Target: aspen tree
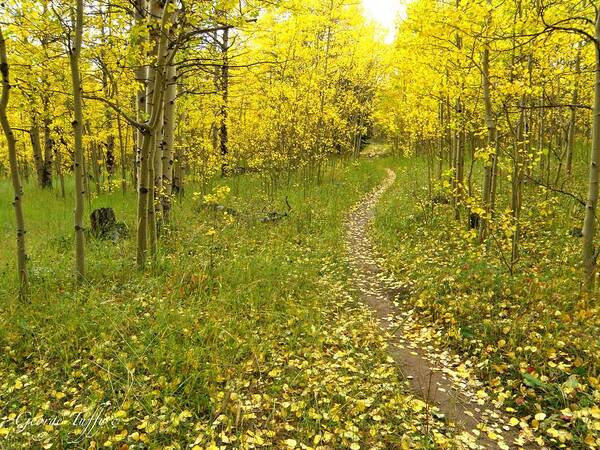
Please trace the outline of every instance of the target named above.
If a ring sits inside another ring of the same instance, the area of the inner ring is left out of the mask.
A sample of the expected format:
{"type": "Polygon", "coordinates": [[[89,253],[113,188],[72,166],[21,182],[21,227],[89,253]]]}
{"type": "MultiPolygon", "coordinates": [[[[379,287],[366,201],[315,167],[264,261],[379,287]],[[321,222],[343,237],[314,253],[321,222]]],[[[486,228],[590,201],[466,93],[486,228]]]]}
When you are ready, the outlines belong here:
{"type": "Polygon", "coordinates": [[[82,90],[79,63],[80,65],[80,54],[82,45],[83,25],[83,0],[76,0],[76,7],[74,21],[74,36],[69,48],[69,57],[71,74],[74,114],[72,125],[74,136],[74,144],[75,202],[76,203],[74,217],[75,243],[75,271],[77,280],[81,282],[85,275],[85,259],[84,250],[85,242],[83,216],[84,216],[84,184],[83,179],[84,175],[83,166],[83,125],[82,98],[82,90]]]}
{"type": "MultiPolygon", "coordinates": [[[[170,16],[160,0],[150,0],[149,20],[151,48],[149,59],[156,61],[154,66],[149,66],[148,75],[146,112],[149,117],[154,109],[158,111],[157,123],[162,125],[163,104],[164,92],[159,97],[158,104],[154,104],[153,90],[157,88],[163,91],[164,85],[165,57],[164,61],[158,58],[159,42],[163,33],[168,33],[167,28],[162,26],[161,18],[170,16]],[[154,81],[160,75],[163,79],[160,84],[155,85],[154,81]]],[[[148,238],[150,253],[154,259],[157,251],[157,200],[161,193],[162,176],[161,134],[161,129],[158,125],[152,130],[148,169],[149,187],[147,213],[148,238]]],[[[168,49],[164,49],[166,57],[168,57],[168,49]]]]}
{"type": "MultiPolygon", "coordinates": [[[[146,118],[146,93],[148,82],[148,66],[141,61],[135,70],[135,76],[138,86],[135,99],[136,105],[136,118],[139,123],[143,122],[146,118]]],[[[142,29],[146,24],[147,4],[147,0],[136,0],[134,6],[134,23],[135,35],[134,44],[139,48],[143,48],[146,39],[145,34],[142,29]]],[[[135,132],[135,167],[137,183],[137,189],[139,189],[139,185],[141,166],[141,152],[143,136],[142,130],[138,127],[135,132]]],[[[143,60],[146,57],[142,56],[143,60]]]]}
{"type": "MultiPolygon", "coordinates": [[[[221,102],[219,116],[218,137],[220,152],[222,160],[221,167],[221,172],[222,176],[226,176],[228,167],[229,141],[228,116],[229,112],[229,45],[229,26],[224,22],[220,43],[218,43],[221,55],[221,61],[219,78],[220,82],[221,102]]],[[[226,21],[226,15],[224,12],[219,14],[226,21]]],[[[218,36],[218,32],[215,34],[218,36]]]]}
{"type": "Polygon", "coordinates": [[[583,282],[585,290],[590,293],[594,289],[598,255],[594,246],[596,228],[595,224],[600,182],[600,70],[600,8],[583,2],[579,6],[593,11],[593,19],[587,18],[582,11],[576,16],[560,19],[554,23],[548,23],[545,18],[545,10],[541,4],[540,18],[548,32],[558,31],[578,34],[594,46],[594,77],[592,117],[592,122],[591,126],[592,136],[588,176],[588,192],[585,204],[585,215],[582,230],[583,237],[582,248],[582,257],[584,269],[584,278],[583,282]],[[578,26],[578,22],[593,26],[592,32],[578,26]]]}
{"type": "Polygon", "coordinates": [[[22,299],[26,298],[28,289],[27,261],[25,241],[25,235],[26,231],[22,205],[23,191],[20,179],[17,159],[16,140],[7,116],[7,107],[9,103],[10,91],[11,88],[9,66],[6,49],[6,45],[1,26],[0,27],[0,73],[2,77],[2,90],[0,100],[0,122],[7,141],[9,161],[14,197],[13,203],[16,219],[17,259],[17,267],[20,285],[20,295],[22,299]]]}
{"type": "Polygon", "coordinates": [[[162,216],[164,222],[168,223],[170,219],[171,200],[173,180],[174,137],[177,88],[177,81],[176,66],[172,63],[168,65],[166,77],[167,82],[164,104],[164,111],[162,165],[162,187],[163,191],[161,196],[162,216]]]}
{"type": "Polygon", "coordinates": [[[588,196],[586,204],[586,209],[583,230],[583,259],[585,271],[585,286],[588,291],[593,290],[596,270],[597,256],[594,249],[595,227],[596,214],[598,199],[600,176],[599,177],[600,163],[600,11],[596,8],[595,29],[595,33],[593,41],[595,53],[595,64],[594,99],[592,129],[592,142],[590,159],[588,196]]]}
{"type": "MultiPolygon", "coordinates": [[[[42,95],[43,113],[44,148],[44,156],[42,168],[42,173],[41,186],[44,188],[52,188],[52,177],[53,155],[53,149],[54,143],[51,134],[51,126],[52,120],[50,116],[50,99],[48,94],[42,95]]],[[[47,84],[47,89],[49,89],[49,84],[47,84]]]]}
{"type": "Polygon", "coordinates": [[[44,161],[43,157],[41,144],[40,139],[40,133],[38,121],[38,117],[36,113],[32,113],[31,118],[31,126],[29,130],[30,142],[31,142],[34,162],[34,166],[35,166],[38,184],[40,188],[44,188],[44,161]]]}
{"type": "Polygon", "coordinates": [[[572,103],[570,107],[570,114],[568,132],[568,143],[566,167],[567,176],[572,174],[572,165],[576,135],[576,120],[577,104],[579,100],[579,78],[581,71],[581,48],[578,46],[577,54],[575,59],[574,88],[573,87],[572,103]]]}
{"type": "Polygon", "coordinates": [[[140,168],[138,196],[137,241],[137,264],[140,269],[145,268],[147,254],[149,221],[148,216],[150,185],[154,180],[150,178],[150,164],[153,164],[153,156],[152,148],[162,110],[164,70],[168,59],[168,44],[166,31],[168,20],[169,0],[162,9],[162,16],[160,22],[160,28],[157,51],[156,68],[154,74],[151,93],[152,93],[150,113],[148,121],[140,128],[142,132],[142,146],[140,154],[140,168]]]}
{"type": "MultiPolygon", "coordinates": [[[[490,46],[489,39],[486,39],[484,46],[482,61],[482,78],[483,96],[485,111],[485,120],[487,131],[487,146],[486,153],[490,153],[489,157],[486,159],[484,169],[483,194],[484,215],[480,217],[479,230],[479,240],[483,241],[486,236],[488,223],[492,210],[492,187],[494,182],[497,154],[496,122],[492,104],[491,93],[490,70],[490,46]]],[[[490,27],[491,17],[491,11],[490,16],[486,19],[487,27],[490,27]]]]}

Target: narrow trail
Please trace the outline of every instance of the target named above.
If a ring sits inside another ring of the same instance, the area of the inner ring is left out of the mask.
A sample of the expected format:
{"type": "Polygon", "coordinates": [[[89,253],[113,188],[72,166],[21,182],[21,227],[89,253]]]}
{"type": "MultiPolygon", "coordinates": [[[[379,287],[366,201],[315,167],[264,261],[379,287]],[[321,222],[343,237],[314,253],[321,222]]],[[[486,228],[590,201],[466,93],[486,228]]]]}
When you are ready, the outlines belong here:
{"type": "Polygon", "coordinates": [[[369,237],[369,227],[375,213],[375,205],[388,188],[395,182],[396,174],[387,168],[387,176],[383,182],[350,211],[346,221],[346,243],[355,285],[361,300],[372,309],[381,327],[388,333],[391,355],[408,381],[412,392],[431,405],[435,405],[447,419],[465,432],[461,435],[466,448],[504,449],[521,447],[514,444],[514,440],[519,438],[517,431],[509,427],[502,411],[490,404],[485,402],[475,393],[477,389],[481,389],[482,384],[471,378],[467,380],[452,375],[461,361],[458,356],[452,356],[446,352],[407,341],[403,338],[398,326],[399,312],[393,302],[398,300],[406,299],[410,294],[411,289],[394,281],[392,277],[384,272],[377,260],[374,249],[369,237]]]}

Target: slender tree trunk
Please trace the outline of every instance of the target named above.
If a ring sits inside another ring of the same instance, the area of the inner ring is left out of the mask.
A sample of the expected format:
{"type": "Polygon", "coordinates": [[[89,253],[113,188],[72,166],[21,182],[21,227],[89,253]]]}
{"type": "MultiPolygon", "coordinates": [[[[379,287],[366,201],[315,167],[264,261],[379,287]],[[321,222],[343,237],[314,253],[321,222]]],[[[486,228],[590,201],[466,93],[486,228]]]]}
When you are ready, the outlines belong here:
{"type": "MultiPolygon", "coordinates": [[[[146,100],[148,81],[148,66],[144,64],[140,64],[135,70],[135,77],[138,84],[138,88],[136,92],[135,100],[136,112],[136,118],[138,122],[144,122],[146,119],[146,100]]],[[[137,171],[136,176],[138,191],[140,181],[142,144],[144,136],[142,130],[138,129],[135,132],[135,162],[134,167],[137,171]]],[[[143,25],[146,17],[147,0],[137,0],[134,9],[134,18],[137,26],[143,25]]],[[[144,45],[145,38],[139,37],[135,44],[141,47],[144,45]]]]}
{"type": "MultiPolygon", "coordinates": [[[[126,146],[126,142],[124,142],[123,130],[123,126],[120,113],[116,115],[118,135],[119,146],[121,167],[121,187],[123,195],[125,195],[127,190],[127,163],[126,146]]],[[[114,90],[117,104],[118,107],[119,105],[117,83],[116,82],[114,90]]]]}
{"type": "MultiPolygon", "coordinates": [[[[82,154],[81,164],[82,170],[83,184],[84,194],[87,199],[89,205],[91,206],[91,196],[90,181],[90,177],[88,169],[88,161],[90,160],[89,151],[88,155],[82,154]]],[[[73,156],[73,167],[75,167],[75,156],[73,156]]]]}
{"type": "Polygon", "coordinates": [[[576,109],[575,105],[579,102],[579,75],[581,71],[581,51],[579,48],[578,50],[575,62],[575,77],[573,94],[572,99],[572,105],[570,109],[570,116],[568,132],[568,147],[566,163],[566,169],[567,175],[572,175],[572,163],[575,143],[576,125],[576,109]]]}
{"type": "Polygon", "coordinates": [[[55,170],[59,179],[61,191],[61,196],[63,199],[66,197],[64,177],[62,166],[62,157],[58,148],[54,145],[54,152],[55,170]]]}
{"type": "Polygon", "coordinates": [[[444,119],[444,106],[442,101],[440,99],[439,106],[439,116],[440,128],[439,145],[438,154],[437,169],[436,176],[439,182],[442,178],[443,171],[444,151],[445,147],[444,140],[444,130],[446,126],[444,119]]]}
{"type": "Polygon", "coordinates": [[[223,37],[221,45],[222,56],[221,77],[221,90],[222,100],[220,115],[219,133],[220,141],[220,149],[222,160],[222,165],[221,169],[222,175],[226,175],[228,167],[228,156],[229,151],[228,144],[228,112],[229,90],[229,57],[228,53],[229,49],[229,29],[225,28],[223,31],[223,37]]]}
{"type": "Polygon", "coordinates": [[[29,134],[32,147],[32,151],[34,160],[34,164],[36,171],[38,186],[43,189],[44,185],[44,162],[40,140],[40,132],[36,116],[32,114],[31,121],[31,126],[29,134]]]}
{"type": "Polygon", "coordinates": [[[144,129],[142,133],[142,145],[139,157],[140,168],[138,178],[138,197],[137,250],[137,265],[142,270],[145,266],[147,246],[147,230],[148,216],[147,211],[148,207],[149,179],[149,157],[151,142],[151,129],[144,129]]]}
{"type": "Polygon", "coordinates": [[[490,186],[490,199],[489,203],[490,207],[490,217],[494,218],[496,200],[497,184],[498,177],[499,145],[499,139],[498,134],[496,131],[494,144],[495,150],[495,157],[493,158],[492,167],[490,186]]]}
{"type": "MultiPolygon", "coordinates": [[[[457,114],[458,122],[458,128],[455,132],[454,141],[455,141],[454,148],[454,197],[453,204],[455,212],[455,216],[456,220],[460,220],[460,202],[457,200],[462,197],[462,190],[464,163],[464,140],[463,131],[464,133],[463,105],[460,96],[458,96],[455,103],[455,110],[457,114]]],[[[460,51],[463,46],[462,38],[457,31],[455,38],[456,48],[460,51]]],[[[460,4],[460,0],[456,0],[456,8],[458,9],[460,4]]]]}
{"type": "Polygon", "coordinates": [[[494,146],[494,151],[486,162],[484,170],[483,193],[483,203],[485,212],[479,223],[479,239],[482,243],[486,236],[489,220],[491,217],[491,198],[494,169],[497,157],[496,150],[496,122],[493,110],[491,98],[491,89],[489,69],[489,62],[490,52],[487,42],[483,55],[482,67],[483,77],[482,75],[485,112],[485,118],[487,130],[487,150],[490,151],[494,146]]]}
{"type": "Polygon", "coordinates": [[[76,246],[75,254],[76,258],[76,265],[75,269],[77,281],[81,282],[85,275],[85,269],[84,248],[85,242],[83,216],[84,212],[83,155],[83,123],[82,100],[82,90],[79,66],[80,52],[81,51],[83,27],[83,0],[77,0],[76,3],[74,37],[71,48],[69,50],[69,57],[72,82],[74,113],[74,119],[72,123],[74,135],[75,148],[74,157],[75,181],[75,198],[76,202],[74,218],[74,223],[76,246]]]}
{"type": "MultiPolygon", "coordinates": [[[[160,194],[161,184],[162,170],[160,166],[161,160],[161,151],[162,149],[158,143],[160,140],[160,133],[161,129],[157,126],[152,130],[151,145],[151,151],[149,157],[149,175],[150,191],[148,195],[148,233],[149,239],[150,255],[154,258],[157,252],[157,200],[160,194]]],[[[160,116],[162,116],[162,105],[158,104],[153,107],[160,109],[158,123],[161,123],[160,116]]]]}
{"type": "Polygon", "coordinates": [[[44,154],[42,176],[41,184],[43,188],[52,189],[52,177],[53,149],[54,143],[51,134],[51,125],[52,121],[50,117],[49,104],[49,100],[46,96],[43,101],[44,113],[43,125],[44,137],[44,154]]]}
{"type": "Polygon", "coordinates": [[[585,273],[584,282],[586,290],[590,293],[594,288],[594,281],[596,269],[596,258],[594,246],[595,228],[596,210],[598,201],[599,183],[600,145],[600,12],[596,18],[595,42],[593,42],[595,49],[595,75],[594,98],[592,130],[592,144],[590,160],[589,179],[589,188],[583,230],[583,261],[585,273]]]}
{"type": "MultiPolygon", "coordinates": [[[[183,150],[183,146],[181,143],[181,132],[179,127],[177,130],[177,138],[174,144],[174,156],[172,189],[172,193],[178,196],[183,196],[184,192],[183,165],[184,154],[183,150]]],[[[178,123],[182,123],[185,117],[185,111],[183,111],[179,114],[178,123]]]]}
{"type": "Polygon", "coordinates": [[[113,123],[112,122],[112,113],[109,120],[107,113],[107,121],[108,123],[107,128],[111,130],[106,142],[106,155],[105,164],[107,173],[108,189],[110,193],[112,190],[112,182],[115,170],[115,138],[112,134],[113,123]]]}
{"type": "Polygon", "coordinates": [[[21,299],[26,299],[28,291],[28,279],[26,263],[27,261],[25,241],[25,235],[26,231],[22,205],[23,191],[19,175],[16,146],[16,140],[7,116],[7,109],[11,89],[9,71],[9,67],[4,36],[0,26],[0,71],[2,78],[2,91],[0,99],[0,123],[6,137],[8,148],[9,163],[14,194],[14,199],[13,203],[16,219],[17,259],[17,267],[20,286],[20,295],[21,299]]]}
{"type": "Polygon", "coordinates": [[[538,144],[540,155],[539,166],[541,180],[544,176],[545,166],[545,156],[543,153],[545,145],[545,102],[544,91],[540,99],[539,120],[538,140],[538,144]]]}
{"type": "MultiPolygon", "coordinates": [[[[26,184],[29,183],[29,168],[28,159],[24,156],[22,156],[21,159],[20,163],[21,169],[21,174],[26,184]]],[[[22,155],[26,155],[26,145],[24,141],[24,140],[21,141],[22,147],[22,155]]]]}
{"type": "MultiPolygon", "coordinates": [[[[149,66],[148,71],[147,98],[146,111],[149,117],[153,111],[158,111],[157,124],[163,124],[161,119],[163,110],[162,100],[163,96],[161,91],[159,103],[154,103],[154,90],[158,85],[162,92],[164,85],[160,84],[156,85],[154,81],[164,75],[164,61],[158,58],[161,33],[166,32],[162,25],[161,18],[169,16],[160,0],[150,0],[150,39],[152,46],[149,56],[155,61],[155,65],[149,66]]],[[[159,195],[162,173],[160,166],[162,160],[160,152],[161,134],[161,128],[158,126],[152,129],[149,159],[149,187],[147,213],[148,238],[150,254],[154,259],[157,251],[157,199],[159,195]]]]}
{"type": "Polygon", "coordinates": [[[461,118],[454,136],[455,145],[454,164],[454,189],[455,187],[454,202],[455,216],[456,220],[460,220],[460,203],[461,203],[464,191],[464,169],[465,147],[465,141],[464,126],[462,122],[463,110],[463,105],[460,97],[456,102],[456,112],[458,117],[461,118]]]}
{"type": "MultiPolygon", "coordinates": [[[[101,191],[101,171],[99,162],[98,143],[93,140],[90,145],[90,157],[96,192],[96,195],[99,196],[101,191]]],[[[87,129],[88,135],[91,136],[91,131],[88,125],[87,129]]]]}
{"type": "Polygon", "coordinates": [[[153,77],[152,96],[149,121],[148,119],[145,126],[141,128],[142,132],[142,146],[140,154],[140,167],[138,197],[137,258],[138,268],[143,269],[146,263],[148,236],[147,235],[148,227],[149,183],[154,180],[150,179],[149,166],[154,162],[150,159],[153,154],[151,150],[156,129],[158,125],[162,106],[164,78],[163,72],[167,61],[167,33],[165,32],[169,13],[168,15],[169,0],[167,0],[162,10],[162,18],[160,24],[157,58],[156,70],[153,77]]]}
{"type": "Polygon", "coordinates": [[[170,219],[171,201],[173,178],[173,160],[174,132],[175,126],[174,122],[175,116],[177,88],[177,81],[176,68],[174,64],[170,64],[167,69],[166,80],[167,84],[164,103],[163,143],[162,166],[162,184],[163,192],[161,198],[163,217],[164,223],[168,223],[170,219]]]}
{"type": "Polygon", "coordinates": [[[522,98],[520,104],[521,110],[516,139],[514,147],[514,154],[512,182],[512,192],[511,207],[513,218],[513,223],[514,229],[512,239],[511,266],[517,262],[519,255],[520,227],[520,221],[522,197],[522,186],[524,162],[524,143],[525,113],[524,107],[526,101],[522,98]]]}

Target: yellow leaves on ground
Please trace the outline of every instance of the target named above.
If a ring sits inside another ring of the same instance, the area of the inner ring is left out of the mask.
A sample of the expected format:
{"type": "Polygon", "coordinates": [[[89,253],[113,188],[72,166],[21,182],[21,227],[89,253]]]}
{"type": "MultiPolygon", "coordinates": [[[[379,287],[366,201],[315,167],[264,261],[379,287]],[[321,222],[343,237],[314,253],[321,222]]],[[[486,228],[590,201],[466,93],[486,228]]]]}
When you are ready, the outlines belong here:
{"type": "MultiPolygon", "coordinates": [[[[164,449],[283,448],[327,449],[334,448],[385,450],[389,448],[454,447],[454,430],[420,400],[410,395],[393,359],[389,357],[386,341],[367,309],[355,302],[339,242],[340,217],[334,217],[336,229],[325,225],[332,211],[309,196],[303,201],[309,205],[312,225],[295,239],[298,223],[292,220],[270,228],[237,223],[219,233],[219,242],[227,252],[215,254],[212,268],[206,266],[215,247],[204,233],[210,223],[191,214],[181,244],[191,259],[177,258],[165,260],[165,264],[183,264],[173,275],[165,271],[166,283],[157,287],[155,278],[127,275],[132,285],[125,283],[109,297],[82,302],[58,303],[76,317],[91,313],[94,336],[87,335],[84,348],[73,321],[66,313],[59,319],[66,324],[61,340],[74,358],[64,363],[46,347],[44,353],[53,355],[51,362],[33,352],[34,364],[25,369],[27,377],[10,365],[0,385],[11,397],[11,416],[0,417],[0,446],[7,442],[14,448],[38,447],[48,439],[54,443],[59,432],[71,436],[86,426],[71,426],[78,414],[89,420],[97,404],[99,417],[105,419],[88,445],[91,449],[152,447],[157,441],[164,449]],[[50,431],[37,426],[18,434],[15,420],[22,408],[49,418],[59,409],[61,422],[50,431]],[[192,274],[202,273],[202,282],[189,282],[192,274]],[[48,370],[62,383],[49,383],[48,370]],[[331,247],[322,239],[330,233],[331,247]]],[[[363,173],[358,165],[345,170],[370,189],[379,177],[379,161],[363,173]]],[[[9,343],[30,355],[29,342],[21,340],[15,324],[7,328],[14,334],[9,343]]],[[[39,333],[49,320],[45,317],[34,325],[39,333]]],[[[336,204],[348,195],[335,195],[336,204]]],[[[344,183],[351,191],[357,190],[353,184],[344,183]]],[[[11,364],[11,355],[2,364],[11,364]]]]}
{"type": "Polygon", "coordinates": [[[297,445],[298,445],[296,440],[292,439],[286,439],[284,442],[288,448],[293,449],[295,449],[297,445]]]}
{"type": "MultiPolygon", "coordinates": [[[[518,434],[521,445],[531,442],[550,447],[578,448],[599,447],[594,442],[600,438],[600,388],[594,369],[600,360],[597,343],[589,338],[598,334],[600,311],[594,303],[578,296],[579,276],[569,269],[570,263],[581,255],[579,247],[559,236],[545,221],[551,220],[556,228],[563,227],[563,217],[555,212],[545,218],[533,213],[527,218],[529,231],[539,237],[539,241],[528,241],[528,250],[535,258],[523,253],[519,271],[512,276],[503,271],[499,255],[483,254],[477,238],[467,238],[455,228],[452,207],[439,206],[436,217],[420,218],[414,192],[404,190],[402,180],[426,179],[426,166],[416,163],[408,170],[398,172],[400,181],[382,200],[374,230],[381,251],[398,283],[414,286],[414,296],[398,305],[400,310],[394,321],[405,338],[422,346],[445,347],[463,355],[460,364],[448,356],[449,367],[443,371],[458,382],[473,384],[475,403],[488,402],[507,413],[507,424],[518,434]],[[559,240],[564,263],[557,264],[554,254],[559,240]],[[475,384],[475,379],[486,380],[482,385],[475,384]],[[393,211],[406,211],[400,217],[393,211]]],[[[545,192],[538,192],[533,198],[553,205],[557,200],[545,192]]]]}

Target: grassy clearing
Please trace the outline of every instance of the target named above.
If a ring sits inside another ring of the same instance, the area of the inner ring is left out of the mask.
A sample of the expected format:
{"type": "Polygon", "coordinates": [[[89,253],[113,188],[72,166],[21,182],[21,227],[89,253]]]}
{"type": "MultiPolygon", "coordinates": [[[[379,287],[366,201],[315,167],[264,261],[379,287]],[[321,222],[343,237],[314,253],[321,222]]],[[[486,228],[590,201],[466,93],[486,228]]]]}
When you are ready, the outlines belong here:
{"type": "MultiPolygon", "coordinates": [[[[271,198],[264,194],[259,177],[250,175],[214,184],[227,184],[232,191],[221,190],[222,202],[242,213],[236,217],[198,207],[200,200],[190,195],[175,205],[173,223],[163,238],[156,267],[144,274],[135,270],[132,239],[117,243],[87,240],[88,280],[80,289],[72,281],[71,199],[65,202],[54,194],[28,186],[25,199],[32,284],[31,304],[16,301],[11,209],[0,208],[0,236],[3,240],[0,315],[0,448],[390,448],[453,446],[451,432],[433,417],[421,401],[404,394],[405,386],[385,352],[385,343],[365,309],[356,305],[348,291],[348,271],[343,260],[341,219],[346,210],[381,179],[386,161],[378,160],[337,168],[336,177],[314,187],[293,182],[271,198]],[[257,219],[273,209],[284,210],[286,195],[293,209],[289,217],[277,223],[260,223],[257,219]]],[[[133,228],[135,198],[130,195],[104,193],[92,201],[91,207],[112,205],[118,217],[133,228]]],[[[10,194],[6,183],[1,183],[0,197],[7,206],[10,194]]]]}
{"type": "MultiPolygon", "coordinates": [[[[474,372],[487,383],[491,397],[501,403],[511,419],[512,425],[533,432],[540,444],[566,448],[594,448],[600,446],[600,389],[598,370],[600,359],[600,309],[597,297],[587,298],[580,295],[580,240],[568,234],[581,218],[562,213],[573,209],[572,201],[530,185],[526,188],[521,258],[511,278],[503,259],[510,250],[501,240],[484,247],[477,243],[476,233],[455,222],[453,209],[448,205],[437,205],[433,211],[428,196],[426,163],[419,159],[401,160],[397,167],[398,180],[379,205],[373,232],[389,268],[399,280],[411,284],[414,295],[399,306],[405,311],[412,311],[414,321],[404,325],[415,340],[433,340],[440,346],[448,346],[469,356],[466,365],[456,369],[465,377],[474,372]]],[[[500,199],[501,209],[506,206],[507,199],[500,199]]]]}

